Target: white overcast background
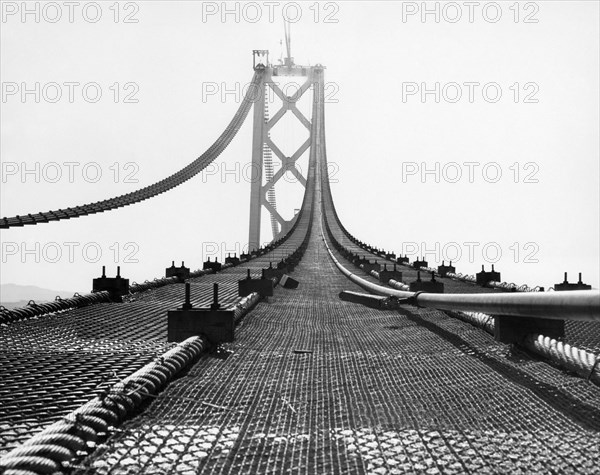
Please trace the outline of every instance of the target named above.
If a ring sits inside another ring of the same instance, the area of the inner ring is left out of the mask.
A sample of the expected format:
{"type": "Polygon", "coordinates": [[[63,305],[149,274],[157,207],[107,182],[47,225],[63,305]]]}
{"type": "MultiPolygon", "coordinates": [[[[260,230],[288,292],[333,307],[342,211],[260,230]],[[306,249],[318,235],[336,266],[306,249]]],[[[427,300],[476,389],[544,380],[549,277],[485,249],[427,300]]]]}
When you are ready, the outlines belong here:
{"type": "MultiPolygon", "coordinates": [[[[451,243],[458,243],[464,255],[456,264],[458,272],[475,273],[486,261],[482,246],[496,242],[503,253],[495,265],[504,281],[548,287],[561,280],[566,270],[572,282],[580,270],[588,284],[599,286],[599,3],[595,1],[551,1],[498,3],[503,16],[494,24],[481,11],[489,2],[480,2],[470,23],[464,1],[449,7],[440,1],[441,18],[402,15],[421,2],[350,2],[299,3],[302,17],[292,25],[292,52],[297,64],[323,63],[330,94],[326,107],[327,159],[335,164],[334,200],[344,225],[360,239],[400,253],[413,243],[426,247],[429,265],[436,265],[435,248],[453,253],[451,243]],[[402,99],[403,83],[427,84],[499,83],[503,96],[497,103],[487,102],[477,88],[472,104],[465,95],[457,103],[416,95],[402,99]],[[455,183],[402,175],[411,162],[420,168],[477,162],[472,184],[464,167],[462,179],[455,183]],[[496,184],[487,182],[480,171],[487,163],[498,163],[504,175],[496,184]],[[535,83],[537,103],[524,103],[525,83],[535,83]],[[534,169],[538,183],[524,183],[525,176],[534,169]],[[514,182],[514,162],[521,168],[518,184],[514,182]],[[517,104],[514,100],[514,82],[521,88],[517,104]],[[463,18],[452,24],[458,4],[463,18]],[[469,245],[476,251],[469,263],[469,245]]],[[[1,19],[1,79],[5,93],[8,83],[99,83],[104,94],[98,103],[87,103],[77,88],[72,104],[65,95],[56,103],[6,93],[1,104],[1,154],[3,173],[14,163],[32,168],[50,163],[79,162],[73,184],[65,174],[58,183],[35,182],[34,176],[2,175],[0,215],[7,217],[83,204],[130,192],[166,177],[192,161],[213,143],[239,107],[236,95],[202,97],[208,82],[231,89],[248,83],[252,76],[252,49],[270,49],[272,61],[280,57],[285,1],[274,5],[271,22],[268,3],[257,2],[263,17],[254,23],[255,10],[238,3],[240,14],[221,17],[222,2],[154,1],[120,2],[118,23],[112,2],[99,2],[103,17],[94,24],[82,18],[82,1],[70,23],[65,2],[56,2],[64,16],[55,23],[18,13],[1,19]],[[114,102],[111,85],[133,82],[139,87],[134,103],[114,102]],[[111,165],[138,164],[137,183],[115,183],[111,165]],[[98,183],[87,183],[80,173],[84,164],[99,163],[104,174],[98,183]],[[134,12],[135,23],[123,23],[125,14],[134,12]],[[203,18],[203,11],[217,7],[218,13],[203,18]]],[[[216,243],[221,252],[247,244],[250,183],[229,173],[223,181],[218,174],[204,179],[200,175],[167,193],[126,208],[73,220],[2,230],[2,283],[30,284],[52,289],[88,292],[103,263],[113,276],[116,247],[123,276],[139,282],[161,276],[172,259],[195,269],[201,267],[207,243],[216,243]],[[22,252],[57,242],[64,253],[56,263],[22,252]],[[97,243],[103,256],[97,263],[88,262],[80,251],[86,243],[97,243]],[[71,264],[65,243],[78,243],[71,264]],[[137,263],[123,261],[133,249],[137,263]]],[[[242,170],[251,161],[252,113],[233,142],[215,163],[242,170]]],[[[281,213],[289,218],[302,197],[296,186],[277,189],[281,213]]],[[[302,126],[286,119],[277,132],[290,149],[307,135],[302,126]]],[[[2,2],[4,14],[15,5],[22,9],[22,2],[2,2]]],[[[266,219],[262,239],[271,239],[266,219]]],[[[426,2],[426,8],[435,9],[437,2],[426,2]]]]}

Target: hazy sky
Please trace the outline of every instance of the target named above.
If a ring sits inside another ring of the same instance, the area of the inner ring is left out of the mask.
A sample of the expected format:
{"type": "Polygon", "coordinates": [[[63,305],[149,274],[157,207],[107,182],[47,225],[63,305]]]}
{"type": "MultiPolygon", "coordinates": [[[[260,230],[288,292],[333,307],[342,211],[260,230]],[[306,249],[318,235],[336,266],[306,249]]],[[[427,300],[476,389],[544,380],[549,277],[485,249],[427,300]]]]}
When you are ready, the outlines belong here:
{"type": "MultiPolygon", "coordinates": [[[[269,49],[273,61],[280,57],[284,13],[292,20],[292,54],[297,63],[326,65],[326,121],[328,156],[336,182],[332,186],[336,206],[346,227],[363,240],[413,256],[424,254],[431,265],[453,256],[459,272],[472,273],[494,261],[504,281],[551,286],[568,270],[572,281],[581,270],[586,282],[599,286],[599,3],[594,1],[482,2],[470,8],[468,2],[427,2],[425,17],[422,2],[264,2],[238,3],[206,2],[83,2],[69,10],[65,3],[28,2],[24,17],[21,2],[2,2],[1,61],[2,100],[1,127],[2,185],[0,215],[7,216],[73,206],[133,191],[173,173],[200,155],[219,135],[237,109],[243,88],[252,78],[252,49],[269,49]]],[[[73,220],[2,231],[2,282],[87,292],[104,263],[112,276],[118,261],[124,276],[136,281],[162,276],[172,259],[198,269],[207,253],[234,251],[247,244],[250,184],[247,179],[251,154],[252,124],[250,115],[236,139],[211,168],[211,176],[197,177],[170,192],[128,208],[73,220]]],[[[287,117],[272,132],[290,155],[307,136],[307,130],[287,117]]],[[[301,189],[297,183],[277,188],[279,207],[286,218],[300,205],[301,189]]],[[[271,238],[266,219],[262,238],[271,238]]],[[[310,119],[308,96],[302,109],[310,119]]]]}

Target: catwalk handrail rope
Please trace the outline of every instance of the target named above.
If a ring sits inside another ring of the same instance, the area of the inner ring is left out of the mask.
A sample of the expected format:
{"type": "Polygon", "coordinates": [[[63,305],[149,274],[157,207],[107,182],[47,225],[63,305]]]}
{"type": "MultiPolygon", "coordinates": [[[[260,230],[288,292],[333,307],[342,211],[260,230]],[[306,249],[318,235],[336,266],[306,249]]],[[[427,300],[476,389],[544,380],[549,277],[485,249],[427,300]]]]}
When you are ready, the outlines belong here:
{"type": "Polygon", "coordinates": [[[69,219],[123,207],[143,201],[175,188],[196,175],[216,159],[226,148],[238,132],[246,118],[255,100],[255,93],[264,77],[262,71],[257,71],[254,75],[249,87],[237,111],[231,121],[216,141],[198,158],[177,172],[153,184],[129,193],[97,202],[51,211],[32,214],[30,213],[24,216],[5,217],[0,219],[0,229],[28,225],[32,225],[65,219],[69,219]]]}

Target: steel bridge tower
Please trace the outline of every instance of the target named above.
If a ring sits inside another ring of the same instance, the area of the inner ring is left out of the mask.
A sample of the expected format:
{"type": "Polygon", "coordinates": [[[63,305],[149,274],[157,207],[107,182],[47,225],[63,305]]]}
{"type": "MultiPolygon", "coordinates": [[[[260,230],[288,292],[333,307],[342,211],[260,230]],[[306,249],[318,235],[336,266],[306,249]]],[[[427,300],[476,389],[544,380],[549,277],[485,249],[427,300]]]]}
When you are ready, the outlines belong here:
{"type": "Polygon", "coordinates": [[[306,178],[296,166],[296,162],[310,147],[313,142],[310,122],[297,107],[297,103],[313,86],[313,107],[323,87],[323,65],[307,66],[296,65],[290,55],[289,41],[286,36],[286,43],[288,47],[288,55],[281,65],[271,65],[268,60],[269,55],[267,50],[253,50],[253,68],[263,76],[254,95],[252,156],[252,175],[251,184],[248,253],[260,247],[261,216],[263,206],[270,213],[273,231],[277,230],[275,221],[280,227],[278,236],[274,234],[273,239],[285,235],[294,224],[296,216],[286,221],[277,210],[275,205],[274,186],[288,171],[306,188],[306,178]],[[289,110],[309,132],[309,138],[290,156],[286,156],[271,138],[270,131],[289,110]],[[286,95],[273,79],[277,77],[302,77],[306,80],[292,96],[286,95]],[[282,107],[270,117],[266,97],[269,87],[282,102],[282,107]],[[274,154],[281,162],[281,168],[273,175],[271,158],[274,154]],[[266,166],[267,181],[263,186],[263,172],[266,166]]]}

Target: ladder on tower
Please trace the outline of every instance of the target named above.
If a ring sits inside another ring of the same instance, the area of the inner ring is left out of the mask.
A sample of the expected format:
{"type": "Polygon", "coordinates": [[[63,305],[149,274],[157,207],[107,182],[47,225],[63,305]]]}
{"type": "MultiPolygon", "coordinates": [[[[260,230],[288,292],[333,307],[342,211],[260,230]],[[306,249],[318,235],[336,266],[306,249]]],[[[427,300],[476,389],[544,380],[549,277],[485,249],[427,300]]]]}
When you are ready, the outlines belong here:
{"type": "MultiPolygon", "coordinates": [[[[265,142],[263,145],[263,162],[265,170],[265,175],[266,183],[269,183],[272,179],[274,175],[272,150],[265,142]]],[[[277,207],[275,188],[275,183],[267,190],[267,201],[276,211],[277,207]]],[[[271,213],[270,217],[273,241],[279,233],[279,224],[275,216],[271,213]]],[[[265,118],[265,125],[269,120],[268,97],[265,97],[265,110],[264,114],[265,118]]],[[[270,132],[267,132],[267,137],[270,137],[270,132]]],[[[268,95],[265,90],[265,95],[268,96],[268,95]]]]}

